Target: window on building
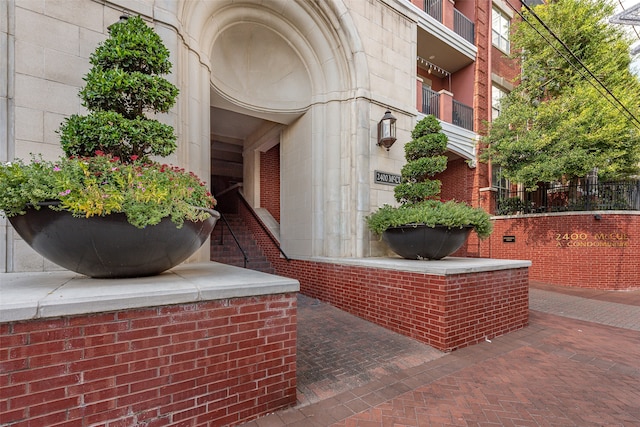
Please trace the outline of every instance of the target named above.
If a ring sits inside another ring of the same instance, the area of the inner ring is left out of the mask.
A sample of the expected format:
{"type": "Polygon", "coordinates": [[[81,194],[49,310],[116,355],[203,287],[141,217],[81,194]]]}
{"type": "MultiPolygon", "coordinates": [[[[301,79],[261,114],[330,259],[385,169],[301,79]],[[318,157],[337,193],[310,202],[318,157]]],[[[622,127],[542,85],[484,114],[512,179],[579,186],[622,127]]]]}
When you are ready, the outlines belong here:
{"type": "MultiPolygon", "coordinates": [[[[499,166],[493,166],[492,171],[492,186],[496,191],[496,196],[498,204],[497,209],[498,214],[502,214],[512,207],[504,205],[511,196],[511,184],[509,180],[505,178],[501,169],[499,166]]],[[[500,100],[507,95],[507,92],[499,86],[492,84],[491,97],[492,95],[492,119],[496,119],[500,113],[500,100]]]]}
{"type": "Polygon", "coordinates": [[[509,180],[504,177],[502,169],[498,166],[493,166],[492,171],[492,186],[496,191],[497,200],[500,201],[507,200],[511,195],[511,184],[509,180]]]}
{"type": "Polygon", "coordinates": [[[510,21],[509,16],[502,12],[501,10],[494,7],[492,11],[492,44],[506,53],[510,53],[510,48],[509,25],[510,21]]]}
{"type": "Polygon", "coordinates": [[[507,96],[507,92],[497,85],[493,84],[491,89],[492,105],[492,120],[497,118],[500,113],[500,103],[503,97],[507,96]]]}

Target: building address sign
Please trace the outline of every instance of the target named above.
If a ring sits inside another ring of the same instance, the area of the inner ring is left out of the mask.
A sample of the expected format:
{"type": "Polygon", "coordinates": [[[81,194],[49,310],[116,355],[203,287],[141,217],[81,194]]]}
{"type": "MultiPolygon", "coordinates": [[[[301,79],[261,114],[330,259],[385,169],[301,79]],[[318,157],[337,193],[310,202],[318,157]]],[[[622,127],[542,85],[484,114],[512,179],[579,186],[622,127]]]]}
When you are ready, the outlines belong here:
{"type": "Polygon", "coordinates": [[[595,233],[575,232],[573,233],[555,233],[556,247],[628,247],[630,238],[628,234],[620,232],[604,233],[595,233]]]}
{"type": "Polygon", "coordinates": [[[397,185],[401,183],[401,175],[394,174],[375,170],[375,178],[374,182],[378,184],[397,185]]]}

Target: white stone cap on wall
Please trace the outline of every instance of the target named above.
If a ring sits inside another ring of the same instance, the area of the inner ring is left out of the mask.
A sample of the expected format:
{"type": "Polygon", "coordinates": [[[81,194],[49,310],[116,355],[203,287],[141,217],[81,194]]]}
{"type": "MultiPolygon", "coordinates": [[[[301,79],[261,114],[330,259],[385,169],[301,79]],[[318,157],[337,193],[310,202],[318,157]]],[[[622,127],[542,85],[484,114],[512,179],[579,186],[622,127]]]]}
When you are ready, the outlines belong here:
{"type": "Polygon", "coordinates": [[[205,263],[183,264],[157,276],[121,279],[94,279],[68,271],[31,273],[0,273],[0,322],[20,321],[33,319],[94,313],[177,304],[185,304],[206,301],[295,292],[299,292],[299,284],[297,280],[213,262],[205,263]]]}
{"type": "Polygon", "coordinates": [[[308,260],[310,261],[321,262],[340,265],[370,268],[374,268],[442,276],[460,274],[464,274],[522,268],[529,268],[533,262],[526,260],[515,260],[480,258],[454,257],[446,257],[440,260],[411,260],[398,257],[345,258],[329,258],[315,257],[308,260]]]}

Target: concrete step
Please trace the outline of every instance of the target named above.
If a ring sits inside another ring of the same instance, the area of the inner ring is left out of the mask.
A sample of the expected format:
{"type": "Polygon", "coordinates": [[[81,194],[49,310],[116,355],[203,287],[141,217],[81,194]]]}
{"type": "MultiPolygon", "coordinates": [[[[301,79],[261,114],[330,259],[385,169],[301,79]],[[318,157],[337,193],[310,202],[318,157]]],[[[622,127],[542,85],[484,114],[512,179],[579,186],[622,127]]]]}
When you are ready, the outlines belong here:
{"type": "MultiPolygon", "coordinates": [[[[247,257],[246,268],[273,274],[275,271],[256,242],[252,234],[240,216],[236,214],[224,214],[227,221],[235,236],[247,257]]],[[[245,262],[237,243],[232,236],[224,222],[220,221],[214,230],[211,237],[210,252],[210,260],[240,267],[244,267],[245,262]]]]}

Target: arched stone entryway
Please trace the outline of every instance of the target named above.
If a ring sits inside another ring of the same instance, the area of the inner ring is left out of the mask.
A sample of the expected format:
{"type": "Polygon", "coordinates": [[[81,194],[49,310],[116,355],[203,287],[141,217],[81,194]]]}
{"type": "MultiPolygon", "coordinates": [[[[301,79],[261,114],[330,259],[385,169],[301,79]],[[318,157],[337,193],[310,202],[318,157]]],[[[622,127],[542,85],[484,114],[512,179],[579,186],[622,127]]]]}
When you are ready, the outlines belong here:
{"type": "MultiPolygon", "coordinates": [[[[363,217],[369,205],[369,187],[367,181],[370,139],[369,126],[369,98],[363,95],[369,86],[364,54],[347,10],[340,0],[315,3],[291,0],[235,3],[221,2],[184,2],[182,9],[182,18],[186,31],[200,48],[202,63],[210,62],[210,90],[208,102],[211,108],[210,127],[213,141],[237,144],[242,152],[244,192],[255,208],[260,204],[260,154],[279,144],[281,195],[280,205],[281,225],[281,243],[289,255],[300,258],[318,256],[362,256],[366,240],[363,217]],[[224,129],[234,128],[237,133],[224,135],[224,129]]],[[[215,157],[211,173],[215,174],[215,157]]]]}

